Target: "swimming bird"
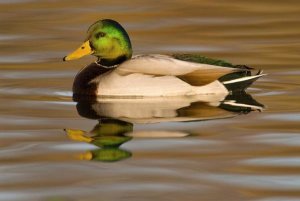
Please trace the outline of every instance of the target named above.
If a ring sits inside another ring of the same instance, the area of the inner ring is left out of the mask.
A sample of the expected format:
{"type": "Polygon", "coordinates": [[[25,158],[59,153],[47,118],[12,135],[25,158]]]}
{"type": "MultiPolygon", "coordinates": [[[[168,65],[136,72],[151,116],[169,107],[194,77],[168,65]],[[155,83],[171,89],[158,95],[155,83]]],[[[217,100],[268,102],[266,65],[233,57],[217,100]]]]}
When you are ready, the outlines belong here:
{"type": "Polygon", "coordinates": [[[124,28],[116,21],[109,19],[104,19],[96,22],[89,27],[87,32],[87,36],[82,45],[63,59],[65,61],[77,59],[87,55],[93,55],[97,57],[97,61],[83,68],[76,76],[73,85],[73,95],[82,96],[139,97],[174,96],[190,96],[210,94],[227,94],[231,91],[244,90],[260,77],[264,75],[260,70],[256,75],[251,75],[252,68],[242,65],[234,65],[225,61],[212,59],[196,54],[182,54],[162,55],[158,54],[140,55],[132,56],[132,45],[128,34],[124,28]]]}

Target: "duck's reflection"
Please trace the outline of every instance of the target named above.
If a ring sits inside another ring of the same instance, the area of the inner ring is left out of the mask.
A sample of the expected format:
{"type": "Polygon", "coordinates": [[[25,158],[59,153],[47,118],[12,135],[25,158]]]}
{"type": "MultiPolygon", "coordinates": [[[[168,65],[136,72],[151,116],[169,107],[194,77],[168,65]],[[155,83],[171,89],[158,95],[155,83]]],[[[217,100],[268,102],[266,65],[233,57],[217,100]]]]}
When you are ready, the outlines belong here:
{"type": "Polygon", "coordinates": [[[99,149],[90,151],[80,155],[80,159],[110,162],[117,161],[131,157],[132,153],[119,147],[134,137],[153,137],[157,138],[170,137],[184,137],[190,135],[187,133],[172,131],[133,131],[133,123],[149,123],[168,122],[199,121],[234,117],[240,114],[246,114],[252,111],[261,111],[264,106],[253,99],[250,95],[240,91],[239,93],[231,94],[225,97],[217,96],[213,95],[209,96],[185,97],[161,98],[127,99],[114,99],[110,98],[88,99],[77,99],[77,110],[80,115],[86,118],[99,120],[98,124],[90,132],[73,129],[66,129],[66,132],[70,139],[89,143],[99,147],[99,149]]]}
{"type": "Polygon", "coordinates": [[[92,144],[100,148],[98,149],[89,151],[83,154],[80,154],[79,158],[85,160],[95,160],[99,161],[112,162],[121,160],[127,158],[131,156],[131,152],[123,149],[119,148],[122,144],[132,139],[132,136],[126,136],[126,133],[132,132],[133,128],[133,124],[131,123],[115,119],[101,118],[96,126],[92,130],[88,132],[80,130],[70,129],[66,129],[66,132],[69,138],[76,141],[85,142],[92,144]]]}

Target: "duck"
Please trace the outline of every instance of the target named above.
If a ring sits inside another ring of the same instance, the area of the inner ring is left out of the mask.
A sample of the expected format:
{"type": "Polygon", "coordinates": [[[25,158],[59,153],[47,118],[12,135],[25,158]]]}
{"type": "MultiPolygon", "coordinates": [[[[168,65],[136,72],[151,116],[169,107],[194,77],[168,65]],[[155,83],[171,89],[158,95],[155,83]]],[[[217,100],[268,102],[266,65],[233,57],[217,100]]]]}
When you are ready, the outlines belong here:
{"type": "Polygon", "coordinates": [[[103,19],[95,22],[88,28],[87,35],[82,45],[74,51],[63,58],[63,61],[75,60],[87,55],[97,56],[97,60],[81,69],[76,76],[73,83],[73,96],[110,97],[162,97],[185,96],[192,96],[214,94],[229,94],[233,91],[243,91],[259,78],[266,75],[260,70],[252,76],[253,68],[243,65],[235,65],[222,60],[208,58],[198,54],[181,54],[177,53],[168,55],[154,54],[133,55],[132,44],[129,36],[125,29],[117,21],[110,19],[103,19]]]}

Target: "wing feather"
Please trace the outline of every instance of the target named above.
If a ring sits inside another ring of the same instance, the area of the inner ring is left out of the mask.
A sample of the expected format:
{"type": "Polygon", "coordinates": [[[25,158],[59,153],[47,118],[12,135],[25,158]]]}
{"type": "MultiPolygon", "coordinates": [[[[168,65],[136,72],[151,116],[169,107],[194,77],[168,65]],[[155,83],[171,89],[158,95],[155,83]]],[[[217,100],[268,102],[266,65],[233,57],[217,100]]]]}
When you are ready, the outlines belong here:
{"type": "Polygon", "coordinates": [[[207,64],[197,63],[193,62],[189,62],[176,59],[170,56],[162,55],[138,55],[127,61],[121,64],[116,70],[118,74],[122,75],[126,75],[134,73],[138,73],[151,75],[156,76],[164,76],[166,75],[175,76],[192,85],[197,86],[201,86],[210,83],[227,74],[234,72],[242,70],[238,68],[225,67],[207,64]]]}

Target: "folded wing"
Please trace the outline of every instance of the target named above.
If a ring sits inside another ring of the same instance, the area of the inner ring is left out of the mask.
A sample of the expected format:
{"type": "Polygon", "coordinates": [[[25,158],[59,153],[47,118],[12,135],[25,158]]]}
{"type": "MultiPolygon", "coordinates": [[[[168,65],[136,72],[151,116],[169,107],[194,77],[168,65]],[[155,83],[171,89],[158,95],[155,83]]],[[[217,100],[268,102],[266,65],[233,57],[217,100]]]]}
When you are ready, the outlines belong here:
{"type": "Polygon", "coordinates": [[[155,76],[175,76],[191,85],[196,86],[200,86],[205,85],[214,81],[225,75],[235,72],[246,71],[246,69],[237,68],[214,65],[203,63],[197,63],[193,61],[181,60],[175,58],[171,56],[161,55],[138,55],[127,61],[122,64],[116,69],[117,73],[121,75],[125,75],[137,73],[150,75],[155,76]]]}

